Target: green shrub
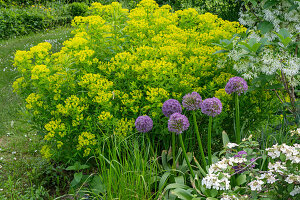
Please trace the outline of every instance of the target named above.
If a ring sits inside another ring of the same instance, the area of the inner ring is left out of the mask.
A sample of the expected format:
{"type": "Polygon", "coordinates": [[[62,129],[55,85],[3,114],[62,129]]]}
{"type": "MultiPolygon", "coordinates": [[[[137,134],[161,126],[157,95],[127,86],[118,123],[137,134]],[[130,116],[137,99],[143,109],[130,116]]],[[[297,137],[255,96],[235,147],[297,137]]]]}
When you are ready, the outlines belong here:
{"type": "Polygon", "coordinates": [[[23,35],[33,32],[35,32],[59,25],[63,25],[71,21],[71,17],[66,15],[61,15],[64,14],[62,11],[51,8],[47,8],[43,6],[34,6],[26,8],[11,7],[7,8],[0,8],[0,38],[6,38],[14,36],[23,35]]]}
{"type": "Polygon", "coordinates": [[[85,16],[88,10],[88,6],[84,3],[75,2],[69,5],[69,10],[70,14],[72,17],[79,16],[85,16]]]}
{"type": "MultiPolygon", "coordinates": [[[[118,3],[105,6],[99,3],[94,3],[90,8],[91,17],[76,17],[72,23],[75,29],[73,38],[65,42],[61,51],[52,55],[50,43],[42,43],[32,48],[28,51],[17,51],[14,64],[23,75],[14,82],[14,90],[26,99],[28,111],[32,114],[32,120],[44,135],[44,139],[47,143],[42,150],[43,157],[69,160],[82,158],[91,155],[96,148],[97,140],[101,140],[103,136],[112,134],[122,136],[131,135],[134,131],[134,121],[140,115],[148,114],[154,120],[154,128],[150,137],[159,144],[161,139],[165,141],[160,144],[168,146],[168,141],[169,134],[165,126],[167,119],[163,117],[161,110],[163,102],[170,98],[180,99],[187,93],[196,91],[204,98],[216,96],[223,102],[224,112],[217,118],[214,130],[232,132],[230,111],[233,109],[231,97],[225,93],[224,87],[230,77],[234,76],[231,64],[224,67],[217,67],[222,56],[212,54],[221,48],[212,44],[223,38],[230,38],[233,34],[246,31],[239,23],[225,21],[210,13],[199,15],[195,9],[186,9],[182,11],[171,12],[171,7],[167,5],[160,7],[152,0],[143,0],[137,7],[129,12],[118,3]]],[[[263,107],[273,105],[268,101],[272,98],[268,93],[252,92],[241,100],[241,116],[246,116],[243,121],[246,130],[261,122],[261,117],[266,115],[271,111],[263,107]]],[[[199,119],[199,124],[206,124],[207,117],[203,116],[199,119]]],[[[196,144],[192,137],[190,147],[196,144]]],[[[202,132],[207,126],[200,126],[202,132]]],[[[191,131],[185,137],[190,137],[191,131]]],[[[214,140],[216,145],[219,140],[214,140]]]]}

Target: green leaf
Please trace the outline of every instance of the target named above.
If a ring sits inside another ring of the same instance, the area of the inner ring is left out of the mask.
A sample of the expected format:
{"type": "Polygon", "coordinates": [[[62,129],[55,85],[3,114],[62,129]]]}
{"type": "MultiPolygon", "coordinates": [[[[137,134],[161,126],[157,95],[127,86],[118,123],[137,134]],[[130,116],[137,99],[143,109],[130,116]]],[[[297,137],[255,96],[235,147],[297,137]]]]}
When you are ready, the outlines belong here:
{"type": "Polygon", "coordinates": [[[171,193],[175,195],[179,198],[183,200],[192,200],[194,198],[190,191],[182,189],[183,188],[178,188],[176,189],[171,191],[171,193]]]}
{"type": "Polygon", "coordinates": [[[98,195],[101,193],[105,193],[106,192],[105,185],[103,184],[101,179],[100,176],[96,175],[98,176],[94,176],[90,184],[91,185],[91,189],[93,192],[94,193],[98,195]]]}
{"type": "Polygon", "coordinates": [[[82,172],[78,172],[80,173],[75,173],[74,175],[74,179],[78,184],[81,180],[83,175],[82,172]]]}
{"type": "Polygon", "coordinates": [[[159,184],[159,190],[162,190],[163,188],[166,184],[168,179],[171,174],[170,172],[165,172],[162,176],[160,181],[159,184]]]}
{"type": "Polygon", "coordinates": [[[247,180],[246,179],[246,175],[242,174],[240,175],[236,178],[236,184],[240,186],[240,185],[244,184],[247,180]]]}
{"type": "Polygon", "coordinates": [[[184,178],[183,176],[179,176],[174,178],[176,183],[180,184],[184,184],[185,183],[184,178]]]}
{"type": "Polygon", "coordinates": [[[165,191],[172,189],[183,188],[181,189],[186,189],[190,188],[186,185],[177,183],[173,183],[171,184],[170,184],[165,187],[165,191]]]}
{"type": "Polygon", "coordinates": [[[266,9],[275,5],[279,3],[278,2],[277,0],[269,0],[265,2],[263,6],[264,9],[266,9]]]}
{"type": "Polygon", "coordinates": [[[205,199],[207,200],[219,200],[217,198],[209,197],[207,198],[205,199]]]}
{"type": "Polygon", "coordinates": [[[282,36],[284,37],[282,38],[286,38],[290,37],[290,34],[288,30],[284,28],[283,28],[281,29],[280,29],[278,33],[282,36]]]}
{"type": "Polygon", "coordinates": [[[273,28],[273,24],[267,21],[262,21],[264,22],[260,22],[257,27],[258,27],[258,29],[262,32],[260,33],[264,34],[272,30],[273,28]]]}
{"type": "Polygon", "coordinates": [[[222,133],[223,146],[226,147],[226,146],[230,141],[228,135],[224,130],[222,133]]]}
{"type": "Polygon", "coordinates": [[[164,150],[162,152],[162,163],[163,167],[165,170],[169,170],[171,168],[168,166],[167,159],[167,152],[168,151],[164,150]]]}

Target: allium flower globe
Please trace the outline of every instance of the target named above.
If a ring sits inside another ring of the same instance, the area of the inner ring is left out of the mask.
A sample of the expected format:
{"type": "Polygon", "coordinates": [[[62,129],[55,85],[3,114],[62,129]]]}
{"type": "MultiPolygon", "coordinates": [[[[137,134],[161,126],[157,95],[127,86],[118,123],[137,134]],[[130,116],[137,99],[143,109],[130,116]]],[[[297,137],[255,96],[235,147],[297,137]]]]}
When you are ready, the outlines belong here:
{"type": "Polygon", "coordinates": [[[215,117],[215,116],[220,114],[222,111],[222,104],[220,100],[218,98],[214,97],[213,98],[209,98],[204,100],[201,105],[201,109],[202,113],[203,113],[209,116],[215,117]]]}
{"type": "Polygon", "coordinates": [[[175,133],[180,134],[184,131],[188,129],[190,124],[189,123],[188,118],[186,116],[179,113],[175,113],[171,115],[168,121],[168,130],[175,133]]]}
{"type": "Polygon", "coordinates": [[[202,99],[200,95],[196,92],[191,92],[193,93],[186,94],[183,98],[182,104],[183,106],[184,107],[188,110],[197,110],[201,107],[202,99]]]}
{"type": "Polygon", "coordinates": [[[170,117],[173,113],[180,113],[182,112],[182,108],[179,102],[180,101],[178,101],[174,99],[170,99],[166,101],[165,101],[162,107],[162,111],[163,113],[166,117],[170,117]]]}
{"type": "Polygon", "coordinates": [[[248,90],[248,86],[246,81],[243,78],[239,77],[232,77],[227,83],[225,87],[225,89],[226,93],[231,94],[236,92],[239,96],[242,93],[246,92],[248,90]]]}
{"type": "Polygon", "coordinates": [[[150,131],[153,127],[153,123],[152,119],[148,116],[144,115],[146,116],[140,116],[136,119],[135,124],[136,129],[140,132],[141,132],[145,133],[150,131]]]}

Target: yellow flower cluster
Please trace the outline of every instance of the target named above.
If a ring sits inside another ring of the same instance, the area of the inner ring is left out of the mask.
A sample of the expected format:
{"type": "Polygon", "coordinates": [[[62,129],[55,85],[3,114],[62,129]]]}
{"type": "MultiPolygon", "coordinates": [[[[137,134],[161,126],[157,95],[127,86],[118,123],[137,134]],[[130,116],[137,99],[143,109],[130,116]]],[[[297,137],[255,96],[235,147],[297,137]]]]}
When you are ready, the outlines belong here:
{"type": "Polygon", "coordinates": [[[66,129],[65,124],[61,122],[61,119],[59,119],[52,121],[48,122],[45,126],[45,129],[49,132],[44,136],[44,140],[49,141],[56,136],[56,138],[61,138],[65,136],[66,134],[66,129]]]}
{"type": "Polygon", "coordinates": [[[32,80],[42,78],[48,77],[47,76],[50,72],[50,71],[47,67],[46,65],[37,65],[33,67],[31,71],[31,78],[32,80]]]}
{"type": "Polygon", "coordinates": [[[47,145],[43,145],[45,146],[42,146],[41,151],[40,151],[42,156],[47,159],[50,159],[52,155],[50,148],[51,147],[47,145]]]}
{"type": "MultiPolygon", "coordinates": [[[[122,8],[120,3],[115,2],[109,5],[103,5],[99,3],[93,3],[90,8],[91,16],[83,17],[75,17],[72,23],[74,27],[74,37],[64,42],[62,49],[56,53],[51,54],[51,45],[43,42],[27,51],[16,51],[14,64],[23,76],[16,80],[14,84],[14,91],[26,95],[27,108],[39,113],[39,117],[34,118],[35,122],[43,126],[47,133],[44,139],[48,146],[43,149],[43,155],[47,156],[56,155],[55,151],[59,151],[72,155],[87,156],[95,149],[96,139],[94,134],[99,132],[112,133],[121,136],[126,136],[134,131],[134,121],[140,115],[150,115],[155,123],[160,121],[163,116],[161,109],[163,102],[170,98],[180,99],[186,94],[196,90],[203,98],[217,96],[222,100],[224,108],[230,110],[229,104],[231,96],[226,94],[223,88],[230,77],[234,76],[230,65],[219,69],[218,62],[222,56],[212,54],[221,48],[211,43],[217,42],[221,39],[230,38],[233,34],[242,32],[246,29],[236,22],[225,21],[210,13],[200,15],[195,9],[187,9],[180,11],[172,12],[171,7],[167,5],[161,7],[153,0],[142,0],[135,9],[129,11],[122,8]],[[72,146],[78,147],[68,151],[60,151],[72,146]],[[82,155],[76,152],[83,150],[82,155]]],[[[255,93],[258,101],[264,97],[255,93]]]]}
{"type": "Polygon", "coordinates": [[[41,107],[43,103],[44,102],[40,101],[41,97],[41,95],[35,93],[31,93],[26,99],[27,105],[26,103],[26,108],[28,109],[32,109],[36,107],[41,107]]]}
{"type": "Polygon", "coordinates": [[[132,132],[133,130],[135,120],[133,119],[121,118],[122,119],[118,120],[117,125],[114,131],[114,134],[120,136],[125,136],[132,132]]]}
{"type": "Polygon", "coordinates": [[[98,117],[98,122],[102,125],[104,125],[108,123],[110,119],[111,120],[113,117],[113,116],[110,112],[104,111],[102,111],[98,117]]]}
{"type": "Polygon", "coordinates": [[[83,157],[84,155],[84,157],[89,155],[91,150],[91,146],[92,146],[96,145],[96,141],[97,142],[95,138],[95,135],[91,133],[87,132],[83,132],[79,135],[78,140],[77,150],[82,150],[80,149],[85,148],[84,151],[83,157]]]}

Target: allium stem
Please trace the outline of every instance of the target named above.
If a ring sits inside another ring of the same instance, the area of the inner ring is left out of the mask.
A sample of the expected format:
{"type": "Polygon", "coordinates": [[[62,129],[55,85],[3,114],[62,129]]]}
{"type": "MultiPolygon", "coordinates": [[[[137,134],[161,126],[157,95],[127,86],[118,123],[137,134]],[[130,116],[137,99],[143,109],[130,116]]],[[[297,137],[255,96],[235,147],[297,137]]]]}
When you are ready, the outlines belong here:
{"type": "Polygon", "coordinates": [[[241,137],[240,134],[240,122],[239,107],[239,102],[238,95],[239,94],[235,93],[235,116],[236,128],[235,126],[236,132],[235,130],[236,136],[236,143],[239,144],[240,142],[241,137]]]}
{"type": "Polygon", "coordinates": [[[201,154],[202,166],[205,170],[206,168],[206,162],[203,148],[199,132],[197,123],[196,118],[195,111],[192,111],[194,124],[196,134],[198,142],[200,153],[201,154]]]}
{"type": "Polygon", "coordinates": [[[208,143],[207,141],[208,145],[207,143],[208,147],[208,164],[211,165],[212,163],[211,147],[211,140],[212,136],[211,135],[212,127],[212,123],[213,119],[212,116],[209,116],[209,120],[208,133],[208,143]]]}
{"type": "Polygon", "coordinates": [[[172,168],[175,169],[176,169],[176,165],[175,152],[175,136],[176,136],[174,132],[172,134],[172,152],[173,160],[173,164],[172,168]]]}
{"type": "Polygon", "coordinates": [[[182,136],[183,135],[179,134],[179,138],[180,142],[183,152],[186,162],[193,177],[195,177],[194,171],[193,170],[188,159],[186,151],[184,145],[182,138],[182,136]]]}

